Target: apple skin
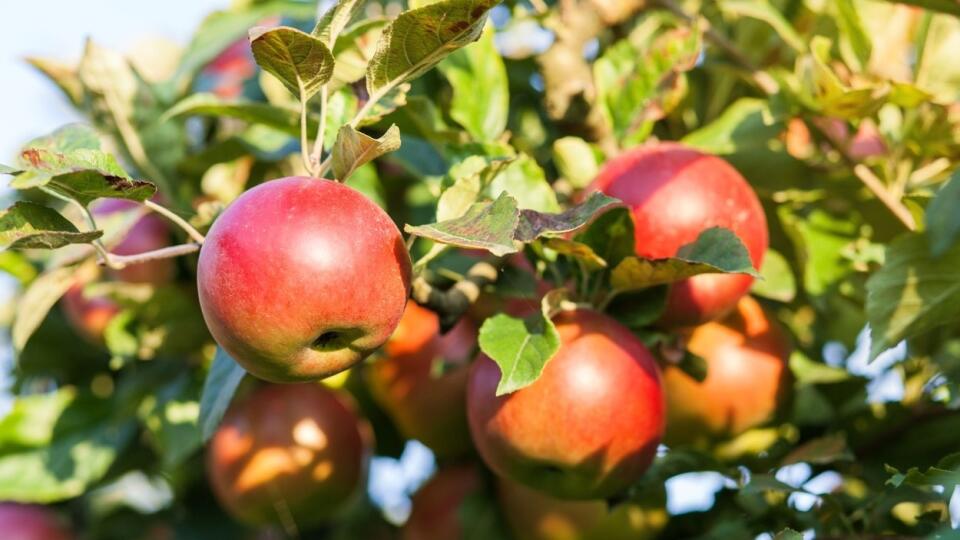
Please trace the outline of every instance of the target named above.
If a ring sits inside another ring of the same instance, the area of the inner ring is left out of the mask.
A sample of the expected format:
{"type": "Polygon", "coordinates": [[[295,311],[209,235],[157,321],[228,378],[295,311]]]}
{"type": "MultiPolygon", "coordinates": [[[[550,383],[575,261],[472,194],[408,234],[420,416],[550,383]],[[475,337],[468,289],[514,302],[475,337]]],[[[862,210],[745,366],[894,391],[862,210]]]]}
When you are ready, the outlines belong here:
{"type": "Polygon", "coordinates": [[[273,382],[293,382],[322,379],[352,367],[387,341],[401,318],[409,292],[412,265],[400,232],[385,212],[360,193],[337,182],[303,177],[290,177],[259,184],[236,199],[213,224],[200,253],[198,267],[198,293],[204,318],[214,338],[238,363],[255,376],[273,382]]]}
{"type": "Polygon", "coordinates": [[[317,383],[285,385],[265,385],[231,406],[210,442],[207,455],[207,474],[214,493],[221,505],[239,521],[252,525],[281,523],[277,503],[282,500],[289,518],[302,527],[312,526],[330,518],[351,501],[363,486],[372,444],[371,430],[356,414],[353,406],[346,396],[330,390],[317,383]]]}
{"type": "Polygon", "coordinates": [[[757,301],[747,295],[738,303],[737,310],[724,320],[699,326],[690,333],[687,343],[688,350],[706,360],[707,375],[703,382],[698,382],[676,366],[664,367],[663,378],[667,402],[667,428],[665,438],[667,444],[684,444],[734,436],[768,421],[775,412],[789,386],[788,358],[791,350],[788,340],[775,322],[771,320],[757,301]]]}
{"type": "Polygon", "coordinates": [[[471,367],[467,393],[467,408],[472,437],[481,457],[497,474],[564,499],[592,499],[609,497],[625,489],[644,473],[653,461],[664,427],[664,403],[659,370],[651,354],[629,330],[607,316],[590,310],[563,312],[554,319],[561,341],[561,348],[547,364],[537,382],[510,394],[498,397],[494,394],[500,377],[499,367],[482,353],[471,367]]]}
{"type": "Polygon", "coordinates": [[[61,305],[69,323],[82,337],[94,343],[103,343],[105,330],[114,316],[120,312],[120,307],[113,300],[101,296],[87,297],[84,293],[84,285],[76,284],[69,288],[62,298],[61,305]]]}
{"type": "Polygon", "coordinates": [[[455,540],[464,538],[465,531],[460,519],[459,512],[464,500],[472,494],[482,489],[482,482],[478,471],[474,465],[465,464],[442,468],[412,496],[412,512],[401,533],[402,540],[455,540]]]}
{"type": "Polygon", "coordinates": [[[5,540],[71,540],[75,537],[56,513],[42,506],[14,503],[0,503],[0,536],[5,540]]]}
{"type": "Polygon", "coordinates": [[[498,501],[506,522],[512,532],[514,540],[645,540],[655,538],[668,521],[665,490],[637,502],[632,501],[622,503],[613,508],[604,500],[569,501],[557,499],[505,479],[498,481],[498,501]]]}
{"type": "MultiPolygon", "coordinates": [[[[732,230],[744,243],[756,268],[760,268],[768,243],[767,223],[762,206],[752,188],[734,168],[722,159],[676,143],[658,143],[636,148],[608,161],[587,191],[599,191],[622,200],[631,210],[635,226],[635,250],[638,255],[650,258],[672,257],[684,245],[695,241],[703,230],[718,226],[732,230]]],[[[747,293],[753,281],[751,276],[736,274],[703,274],[672,284],[660,325],[668,327],[692,326],[720,318],[734,308],[738,300],[747,293]]]]}
{"type": "Polygon", "coordinates": [[[384,357],[369,365],[366,374],[372,395],[393,420],[404,437],[420,440],[440,457],[454,457],[468,452],[472,447],[467,424],[465,399],[468,364],[474,353],[477,342],[477,329],[469,318],[464,317],[446,334],[440,335],[439,317],[432,311],[409,301],[395,332],[383,347],[384,357]],[[433,374],[434,364],[438,359],[448,363],[443,374],[433,374]]]}

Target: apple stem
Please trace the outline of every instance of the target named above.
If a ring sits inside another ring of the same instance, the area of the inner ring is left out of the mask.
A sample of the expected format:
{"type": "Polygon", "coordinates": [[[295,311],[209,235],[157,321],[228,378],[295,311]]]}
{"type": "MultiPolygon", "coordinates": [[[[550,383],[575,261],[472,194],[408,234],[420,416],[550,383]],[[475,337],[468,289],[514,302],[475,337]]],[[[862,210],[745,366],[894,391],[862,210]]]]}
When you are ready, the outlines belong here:
{"type": "Polygon", "coordinates": [[[181,245],[171,246],[133,255],[119,255],[103,251],[95,245],[101,257],[100,264],[115,270],[120,270],[132,265],[143,263],[155,260],[175,257],[194,253],[200,250],[202,244],[196,243],[190,243],[181,245]]]}
{"type": "Polygon", "coordinates": [[[202,245],[205,239],[203,235],[187,221],[172,211],[150,200],[145,200],[141,202],[145,207],[163,216],[184,230],[191,239],[196,243],[202,245]]]}
{"type": "Polygon", "coordinates": [[[439,314],[440,318],[441,329],[445,331],[453,327],[467,310],[478,298],[483,288],[496,282],[499,272],[498,266],[485,261],[481,261],[473,265],[468,271],[463,279],[458,281],[450,288],[444,291],[433,286],[424,277],[417,277],[412,284],[411,298],[419,304],[439,314]]]}

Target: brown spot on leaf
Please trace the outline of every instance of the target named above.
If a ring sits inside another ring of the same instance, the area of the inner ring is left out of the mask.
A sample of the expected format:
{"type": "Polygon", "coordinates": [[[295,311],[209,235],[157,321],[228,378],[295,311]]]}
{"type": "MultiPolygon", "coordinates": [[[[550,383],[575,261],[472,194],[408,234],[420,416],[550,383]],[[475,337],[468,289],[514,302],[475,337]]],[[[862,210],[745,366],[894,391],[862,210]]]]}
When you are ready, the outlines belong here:
{"type": "Polygon", "coordinates": [[[41,162],[39,150],[35,149],[28,149],[23,151],[21,155],[25,159],[30,162],[33,167],[39,167],[41,162]]]}
{"type": "Polygon", "coordinates": [[[448,33],[458,34],[468,29],[470,25],[464,21],[458,21],[450,26],[448,29],[448,33]]]}
{"type": "Polygon", "coordinates": [[[474,19],[478,19],[487,11],[487,7],[483,5],[478,5],[471,11],[470,16],[474,19]]]}

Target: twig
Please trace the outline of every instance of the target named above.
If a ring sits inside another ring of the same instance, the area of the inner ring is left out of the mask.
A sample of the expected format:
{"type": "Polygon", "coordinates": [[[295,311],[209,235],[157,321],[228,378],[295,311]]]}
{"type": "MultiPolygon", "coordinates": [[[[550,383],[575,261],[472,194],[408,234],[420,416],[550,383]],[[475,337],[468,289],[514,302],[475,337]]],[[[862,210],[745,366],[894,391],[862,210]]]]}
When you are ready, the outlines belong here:
{"type": "Polygon", "coordinates": [[[325,83],[321,89],[321,102],[320,119],[316,139],[314,143],[313,151],[310,158],[311,170],[319,172],[319,166],[322,160],[324,148],[325,130],[327,122],[328,96],[328,88],[325,83]]]}
{"type": "Polygon", "coordinates": [[[439,314],[441,327],[444,331],[454,326],[459,319],[478,298],[484,286],[494,283],[497,279],[499,271],[495,265],[488,262],[478,262],[471,267],[464,278],[445,291],[439,290],[422,277],[417,278],[413,281],[411,298],[417,303],[434,311],[439,314]]]}
{"type": "Polygon", "coordinates": [[[141,203],[146,207],[170,220],[184,230],[192,240],[199,244],[203,244],[205,237],[196,229],[185,220],[170,210],[149,200],[145,200],[141,203]]]}
{"type": "Polygon", "coordinates": [[[864,164],[856,164],[853,169],[854,173],[869,190],[911,231],[916,231],[916,223],[914,217],[902,202],[888,191],[881,180],[864,164]]]}
{"type": "Polygon", "coordinates": [[[301,155],[305,168],[312,174],[314,174],[314,169],[311,165],[310,151],[308,141],[308,128],[307,119],[308,101],[303,83],[298,77],[299,94],[300,100],[300,123],[301,155]]]}
{"type": "Polygon", "coordinates": [[[669,11],[689,24],[701,26],[705,37],[715,45],[721,49],[736,63],[749,72],[752,80],[764,93],[771,95],[779,92],[779,84],[771,75],[757,66],[739,50],[737,46],[713,28],[709,21],[705,17],[689,15],[673,0],[656,0],[656,4],[669,11]]]}
{"type": "Polygon", "coordinates": [[[201,245],[197,243],[190,243],[188,244],[176,245],[133,255],[119,255],[111,253],[104,253],[105,256],[102,264],[112,269],[119,270],[132,265],[143,263],[155,260],[175,257],[190,254],[197,252],[201,249],[201,245]]]}
{"type": "Polygon", "coordinates": [[[543,0],[529,0],[536,13],[541,15],[547,12],[548,8],[543,0]]]}

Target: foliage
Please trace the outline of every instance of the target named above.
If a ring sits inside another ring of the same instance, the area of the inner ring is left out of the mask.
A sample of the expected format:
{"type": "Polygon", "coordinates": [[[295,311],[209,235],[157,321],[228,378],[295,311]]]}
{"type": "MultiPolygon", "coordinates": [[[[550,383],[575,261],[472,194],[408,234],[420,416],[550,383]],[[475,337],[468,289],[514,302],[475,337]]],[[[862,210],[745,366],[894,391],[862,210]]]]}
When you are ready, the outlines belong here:
{"type": "MultiPolygon", "coordinates": [[[[207,18],[167,74],[148,73],[139,61],[89,41],[75,66],[48,59],[30,59],[86,120],[32,141],[0,167],[16,199],[0,215],[0,270],[16,278],[19,292],[3,312],[16,356],[13,409],[0,422],[0,499],[61,505],[92,538],[134,537],[155,526],[187,539],[241,529],[218,509],[203,476],[203,449],[233,398],[254,383],[202,327],[195,287],[198,238],[241,192],[270,179],[298,174],[335,178],[361,191],[405,225],[417,280],[439,291],[453,290],[476,261],[493,263],[500,275],[476,288],[528,309],[479,319],[478,348],[502,369],[498,395],[533,385],[560,345],[552,314],[586,304],[606,311],[635,331],[661,359],[703,379],[704,361],[682,351],[683,342],[656,325],[670,284],[705,272],[757,275],[752,291],[792,336],[790,397],[772,422],[728,440],[664,450],[639,484],[612,504],[638,499],[683,473],[711,471],[725,480],[710,510],[671,516],[661,538],[800,538],[803,530],[827,537],[936,537],[950,527],[947,504],[960,480],[956,430],[960,425],[960,216],[960,70],[956,67],[960,6],[950,1],[574,1],[419,0],[394,17],[372,17],[400,7],[394,0],[341,0],[317,20],[313,3],[273,0],[241,3],[207,18]],[[769,223],[770,245],[762,268],[754,268],[743,242],[727,228],[708,229],[671,259],[636,256],[634,223],[620,201],[587,189],[605,161],[635,146],[674,139],[726,159],[748,180],[761,199],[769,223]],[[161,212],[175,227],[171,255],[181,255],[170,283],[128,283],[118,277],[133,260],[109,251],[132,224],[90,213],[102,199],[122,199],[161,212]],[[94,289],[117,308],[99,341],[69,325],[65,295],[74,287],[94,289]],[[134,474],[157,480],[171,493],[161,505],[109,499],[134,474]],[[839,479],[827,490],[781,480],[785,466],[839,479]],[[880,378],[901,382],[896,399],[877,398],[880,378]],[[221,67],[224,57],[243,65],[239,76],[221,67]]],[[[375,427],[379,454],[395,453],[398,435],[353,371],[346,383],[375,427]]],[[[395,534],[365,498],[338,522],[303,537],[344,538],[378,524],[395,534]]],[[[492,497],[470,497],[459,515],[490,535],[505,536],[492,497]]]]}

